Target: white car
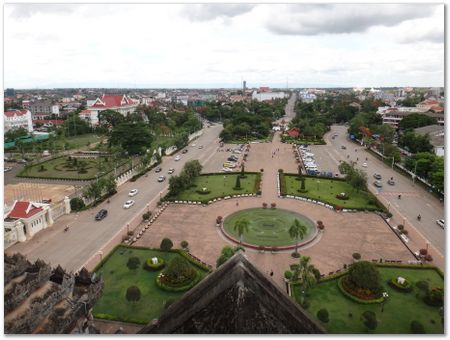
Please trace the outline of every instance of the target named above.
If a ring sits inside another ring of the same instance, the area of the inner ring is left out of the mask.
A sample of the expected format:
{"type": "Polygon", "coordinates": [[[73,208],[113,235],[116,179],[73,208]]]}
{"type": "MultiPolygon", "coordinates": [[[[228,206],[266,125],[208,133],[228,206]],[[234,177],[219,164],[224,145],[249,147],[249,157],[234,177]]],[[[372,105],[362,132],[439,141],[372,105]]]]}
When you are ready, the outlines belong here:
{"type": "Polygon", "coordinates": [[[440,220],[436,220],[436,222],[440,227],[444,229],[445,227],[445,223],[444,219],[438,219],[440,220]]]}
{"type": "Polygon", "coordinates": [[[203,145],[201,145],[197,148],[199,149],[203,149],[203,145]]]}
{"type": "Polygon", "coordinates": [[[194,143],[190,146],[195,147],[196,145],[196,143],[194,143]]]}
{"type": "Polygon", "coordinates": [[[221,169],[223,170],[221,171],[226,172],[233,172],[233,169],[225,167],[221,169]]]}
{"type": "Polygon", "coordinates": [[[135,201],[133,200],[130,200],[126,201],[123,207],[126,209],[127,209],[134,205],[135,201]]]}
{"type": "Polygon", "coordinates": [[[176,155],[178,156],[175,156],[174,160],[177,161],[179,161],[181,159],[180,155],[176,155]]]}
{"type": "Polygon", "coordinates": [[[362,165],[363,167],[367,167],[367,163],[365,161],[362,165]]]}
{"type": "Polygon", "coordinates": [[[169,168],[168,173],[169,174],[173,174],[175,171],[175,169],[173,168],[169,168]]]}
{"type": "Polygon", "coordinates": [[[133,189],[129,192],[128,196],[131,197],[135,196],[140,191],[137,189],[133,189]]]}
{"type": "Polygon", "coordinates": [[[4,167],[4,172],[7,172],[12,170],[12,167],[4,167]]]}

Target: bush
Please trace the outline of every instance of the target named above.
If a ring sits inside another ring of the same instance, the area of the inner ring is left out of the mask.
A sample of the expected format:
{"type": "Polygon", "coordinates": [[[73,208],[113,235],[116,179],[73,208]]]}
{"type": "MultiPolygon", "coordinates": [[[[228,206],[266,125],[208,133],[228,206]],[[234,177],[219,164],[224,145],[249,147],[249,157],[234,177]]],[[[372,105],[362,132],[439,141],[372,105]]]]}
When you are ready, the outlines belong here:
{"type": "Polygon", "coordinates": [[[294,274],[290,271],[285,271],[284,274],[285,279],[290,280],[292,279],[293,275],[294,274]]]}
{"type": "Polygon", "coordinates": [[[424,334],[426,333],[423,324],[416,320],[413,320],[410,325],[411,332],[414,334],[424,334]]]}
{"type": "Polygon", "coordinates": [[[324,230],[324,225],[322,221],[320,220],[318,220],[317,223],[317,228],[320,230],[324,230]]]}
{"type": "Polygon", "coordinates": [[[161,269],[165,266],[165,262],[162,258],[158,258],[158,263],[153,265],[152,258],[148,258],[144,264],[144,269],[152,271],[157,271],[161,269]]]}
{"type": "Polygon", "coordinates": [[[390,286],[398,291],[405,292],[411,292],[413,289],[412,285],[410,281],[405,279],[405,281],[403,285],[399,283],[398,284],[397,278],[392,278],[392,279],[388,281],[388,283],[390,286]]]}
{"type": "Polygon", "coordinates": [[[195,192],[202,195],[206,195],[211,193],[211,191],[209,190],[196,190],[195,192]]]}
{"type": "Polygon", "coordinates": [[[140,261],[138,257],[132,257],[128,259],[127,266],[130,270],[134,270],[137,269],[140,263],[140,261]]]}
{"type": "Polygon", "coordinates": [[[299,258],[300,256],[301,255],[297,252],[293,252],[292,254],[291,252],[291,256],[294,258],[299,258]]]}
{"type": "Polygon", "coordinates": [[[167,267],[162,273],[160,277],[160,283],[172,287],[178,287],[185,286],[192,282],[197,276],[197,272],[189,263],[186,259],[182,257],[177,256],[172,258],[167,267]]]}
{"type": "Polygon", "coordinates": [[[433,262],[433,259],[431,255],[429,254],[427,254],[424,259],[427,261],[431,262],[432,260],[433,262]]]}
{"type": "Polygon", "coordinates": [[[335,196],[337,199],[344,200],[348,200],[349,198],[349,196],[345,193],[341,193],[335,196]]]}
{"type": "Polygon", "coordinates": [[[404,230],[404,225],[400,224],[397,226],[398,231],[399,230],[400,231],[404,230]]]}
{"type": "Polygon", "coordinates": [[[267,208],[268,204],[264,202],[263,204],[262,202],[262,206],[265,210],[267,208]]]}
{"type": "Polygon", "coordinates": [[[73,198],[70,201],[71,210],[74,211],[80,211],[84,209],[85,208],[85,204],[83,200],[81,198],[77,197],[73,198]]]}
{"type": "Polygon", "coordinates": [[[317,312],[317,316],[319,320],[325,323],[327,323],[329,320],[329,314],[327,310],[328,309],[321,309],[317,312]]]}
{"type": "Polygon", "coordinates": [[[169,239],[167,238],[165,238],[161,241],[160,248],[163,251],[169,251],[173,246],[173,242],[169,239]]]}
{"type": "Polygon", "coordinates": [[[362,316],[364,320],[364,324],[368,329],[373,330],[377,327],[378,323],[376,318],[376,314],[374,312],[370,311],[366,311],[364,312],[363,312],[362,316]]]}
{"type": "Polygon", "coordinates": [[[423,280],[421,281],[416,282],[416,287],[423,291],[427,292],[429,289],[429,283],[426,281],[423,280]]]}
{"type": "Polygon", "coordinates": [[[352,255],[353,259],[357,260],[361,259],[361,257],[360,253],[353,253],[352,255]]]}
{"type": "Polygon", "coordinates": [[[382,289],[381,282],[381,278],[379,272],[377,268],[374,264],[367,261],[361,261],[353,264],[350,268],[348,273],[348,277],[343,281],[344,287],[347,291],[361,299],[368,299],[366,300],[377,298],[381,293],[382,289]]]}
{"type": "Polygon", "coordinates": [[[183,240],[183,242],[182,240],[180,244],[181,248],[183,248],[184,249],[188,247],[188,245],[189,245],[187,241],[183,240]]]}
{"type": "Polygon", "coordinates": [[[276,208],[276,203],[271,203],[271,208],[274,209],[276,208]]]}
{"type": "Polygon", "coordinates": [[[141,292],[139,288],[136,286],[131,286],[127,289],[126,294],[126,299],[131,302],[135,302],[139,301],[141,296],[141,292]]]}
{"type": "Polygon", "coordinates": [[[143,220],[147,221],[148,220],[150,219],[151,215],[151,213],[149,212],[147,212],[142,215],[143,220]]]}
{"type": "Polygon", "coordinates": [[[432,289],[428,291],[424,298],[424,302],[429,305],[432,306],[443,306],[444,300],[444,292],[442,288],[432,288],[432,289]]]}
{"type": "Polygon", "coordinates": [[[428,253],[427,249],[422,248],[422,249],[419,250],[420,255],[422,256],[426,256],[428,253]]]}

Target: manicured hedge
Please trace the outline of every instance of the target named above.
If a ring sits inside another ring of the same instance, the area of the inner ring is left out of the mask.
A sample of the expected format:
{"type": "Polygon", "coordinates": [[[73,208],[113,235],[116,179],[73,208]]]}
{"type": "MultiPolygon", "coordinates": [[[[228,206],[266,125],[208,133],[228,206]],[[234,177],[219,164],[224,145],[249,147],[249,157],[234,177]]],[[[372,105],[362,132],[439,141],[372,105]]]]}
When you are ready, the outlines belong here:
{"type": "Polygon", "coordinates": [[[342,277],[338,279],[338,287],[343,294],[348,298],[358,303],[365,304],[370,304],[381,303],[385,300],[384,299],[383,297],[370,300],[363,300],[358,298],[347,292],[343,286],[342,279],[343,281],[343,277],[342,277]]]}
{"type": "Polygon", "coordinates": [[[197,271],[195,271],[196,275],[196,276],[189,284],[182,286],[172,287],[161,283],[160,280],[159,276],[157,276],[155,281],[157,286],[163,290],[169,291],[172,292],[179,292],[186,291],[190,289],[196,285],[200,280],[201,276],[199,275],[197,271]]]}
{"type": "Polygon", "coordinates": [[[392,278],[392,279],[388,281],[388,285],[398,291],[408,293],[406,292],[411,292],[413,288],[411,282],[405,278],[405,286],[401,285],[397,282],[397,278],[392,278]]]}
{"type": "Polygon", "coordinates": [[[148,323],[149,322],[144,322],[140,320],[135,319],[131,317],[121,317],[113,316],[109,314],[101,313],[93,313],[94,318],[101,319],[103,319],[115,321],[119,321],[129,323],[140,324],[144,325],[148,323]]]}
{"type": "Polygon", "coordinates": [[[146,269],[152,271],[157,271],[161,269],[165,266],[165,262],[162,258],[158,258],[158,262],[157,264],[153,264],[152,259],[150,258],[146,260],[146,261],[144,264],[144,269],[146,269]]]}

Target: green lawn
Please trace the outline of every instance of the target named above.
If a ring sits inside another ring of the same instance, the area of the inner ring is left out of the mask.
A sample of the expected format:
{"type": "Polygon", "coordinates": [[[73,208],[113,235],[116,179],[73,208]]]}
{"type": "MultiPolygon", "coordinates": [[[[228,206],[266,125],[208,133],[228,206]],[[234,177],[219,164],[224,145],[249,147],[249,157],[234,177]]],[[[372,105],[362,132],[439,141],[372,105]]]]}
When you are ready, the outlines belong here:
{"type": "MultiPolygon", "coordinates": [[[[323,178],[305,177],[305,187],[308,193],[299,193],[301,182],[298,180],[296,175],[282,175],[280,180],[281,182],[285,179],[286,194],[291,195],[300,196],[321,201],[333,205],[338,205],[344,208],[355,209],[382,210],[377,208],[376,199],[371,193],[361,191],[357,193],[347,182],[340,180],[323,178]],[[341,193],[345,193],[350,196],[348,200],[342,200],[335,197],[341,193]]],[[[283,182],[279,184],[283,187],[283,182]]]]}
{"type": "Polygon", "coordinates": [[[105,136],[99,136],[95,134],[84,134],[84,135],[68,137],[67,136],[66,141],[69,145],[68,149],[75,149],[83,147],[90,145],[101,141],[104,137],[105,136]]]}
{"type": "MultiPolygon", "coordinates": [[[[380,272],[385,290],[390,296],[383,306],[385,311],[381,312],[382,304],[359,304],[344,296],[337,286],[337,279],[318,284],[309,291],[306,299],[310,304],[307,310],[316,318],[317,311],[325,307],[329,313],[329,322],[323,324],[330,333],[349,334],[364,334],[368,332],[360,319],[363,311],[373,311],[376,315],[379,324],[374,333],[383,334],[410,334],[410,322],[416,320],[422,323],[427,333],[443,333],[443,327],[439,313],[439,307],[428,306],[421,300],[423,293],[415,285],[416,281],[424,280],[429,282],[430,287],[444,287],[444,281],[434,269],[418,269],[398,268],[378,267],[380,272]],[[399,292],[388,286],[387,281],[399,275],[412,281],[415,289],[410,293],[399,292]]],[[[299,301],[300,288],[295,286],[293,291],[295,299],[299,301]]]]}
{"type": "MultiPolygon", "coordinates": [[[[160,316],[163,311],[165,301],[170,300],[178,300],[186,292],[170,292],[160,289],[155,282],[156,278],[160,271],[156,272],[151,272],[143,269],[142,265],[148,258],[159,257],[163,259],[167,263],[171,258],[182,255],[172,252],[163,252],[158,250],[133,248],[119,246],[103,265],[103,266],[95,272],[102,275],[105,284],[102,296],[94,307],[93,312],[94,316],[98,318],[106,318],[128,322],[145,324],[160,316]],[[127,301],[125,297],[127,288],[133,285],[138,286],[141,291],[141,297],[139,301],[134,303],[127,301]],[[141,260],[141,265],[135,270],[130,270],[126,265],[129,258],[136,256],[141,260]]],[[[207,271],[193,265],[203,279],[207,274],[207,271]]]]}
{"type": "Polygon", "coordinates": [[[268,246],[285,246],[294,245],[296,241],[290,237],[288,231],[292,224],[294,219],[298,219],[301,223],[307,227],[307,232],[303,239],[298,242],[305,242],[313,237],[315,229],[315,225],[309,218],[291,211],[276,208],[276,209],[266,208],[268,209],[258,208],[252,208],[239,211],[226,217],[224,224],[225,231],[239,241],[239,235],[234,229],[235,222],[242,218],[246,218],[250,223],[248,231],[243,233],[242,241],[250,244],[268,246]]]}
{"type": "MultiPolygon", "coordinates": [[[[79,173],[76,168],[71,168],[66,166],[66,161],[68,157],[64,156],[37,164],[28,168],[25,168],[16,176],[21,177],[31,177],[55,179],[61,179],[59,178],[79,180],[96,178],[94,177],[101,172],[106,173],[114,169],[115,164],[111,160],[105,161],[108,159],[104,157],[98,158],[85,158],[78,160],[87,162],[86,169],[87,173],[79,173]]],[[[117,163],[117,168],[119,169],[121,165],[125,164],[128,160],[123,160],[117,163]]]]}
{"type": "Polygon", "coordinates": [[[151,149],[155,149],[159,146],[163,148],[167,148],[172,146],[175,145],[175,137],[161,136],[154,136],[154,141],[152,142],[151,149]]]}
{"type": "Polygon", "coordinates": [[[237,190],[233,189],[236,182],[236,177],[241,173],[223,173],[225,174],[202,175],[196,178],[191,188],[185,190],[178,195],[174,200],[199,201],[207,201],[216,198],[230,195],[256,193],[259,189],[259,183],[257,186],[257,181],[261,175],[259,174],[254,174],[246,173],[246,178],[241,179],[241,189],[237,190]],[[211,192],[208,194],[201,194],[196,192],[197,190],[201,190],[205,188],[211,192]]]}

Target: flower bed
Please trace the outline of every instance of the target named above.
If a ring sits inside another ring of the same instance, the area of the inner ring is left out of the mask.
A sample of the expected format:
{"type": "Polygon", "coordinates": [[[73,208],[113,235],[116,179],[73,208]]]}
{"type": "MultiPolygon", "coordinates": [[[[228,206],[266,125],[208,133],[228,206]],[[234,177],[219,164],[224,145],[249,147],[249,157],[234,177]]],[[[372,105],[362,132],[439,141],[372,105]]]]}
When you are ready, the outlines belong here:
{"type": "Polygon", "coordinates": [[[392,278],[392,279],[388,281],[389,286],[397,290],[397,291],[406,292],[411,292],[413,289],[412,285],[410,281],[406,279],[405,280],[404,284],[402,284],[398,283],[397,278],[392,278]]]}
{"type": "Polygon", "coordinates": [[[166,291],[173,292],[181,292],[189,290],[191,288],[197,284],[200,279],[200,277],[196,271],[196,275],[192,280],[180,283],[176,285],[172,285],[168,282],[164,282],[164,275],[165,274],[161,273],[157,276],[155,281],[157,286],[162,289],[166,291]]]}
{"type": "Polygon", "coordinates": [[[338,286],[340,290],[345,296],[354,301],[360,303],[365,304],[369,304],[380,303],[384,301],[384,297],[376,297],[374,293],[367,290],[357,290],[359,291],[354,290],[351,292],[348,291],[345,285],[345,283],[347,276],[344,276],[338,279],[338,286]]]}
{"type": "Polygon", "coordinates": [[[152,271],[157,271],[162,269],[165,265],[165,261],[161,258],[157,258],[158,260],[158,261],[155,265],[152,261],[152,258],[148,258],[150,259],[147,259],[144,265],[144,269],[146,269],[152,271]]]}

